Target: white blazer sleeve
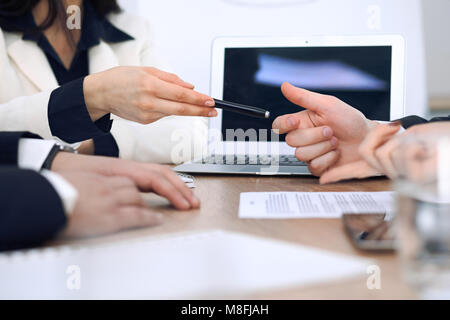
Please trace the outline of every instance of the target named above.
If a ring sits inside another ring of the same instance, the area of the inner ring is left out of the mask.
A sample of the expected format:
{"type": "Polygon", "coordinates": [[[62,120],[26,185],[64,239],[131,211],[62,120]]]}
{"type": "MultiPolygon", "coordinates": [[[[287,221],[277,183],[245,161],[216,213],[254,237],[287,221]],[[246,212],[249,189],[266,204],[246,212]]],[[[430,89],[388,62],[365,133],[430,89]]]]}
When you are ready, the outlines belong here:
{"type": "Polygon", "coordinates": [[[48,120],[47,111],[51,92],[42,92],[29,96],[24,96],[16,98],[6,103],[0,104],[0,128],[4,131],[28,131],[39,135],[45,139],[51,139],[52,137],[48,120]]]}
{"type": "Polygon", "coordinates": [[[0,28],[0,128],[4,131],[30,131],[47,139],[51,138],[51,133],[48,121],[47,112],[48,104],[50,97],[51,91],[43,92],[29,96],[22,96],[14,99],[16,90],[22,86],[16,81],[17,77],[13,76],[14,72],[7,55],[5,40],[2,30],[0,28]]]}
{"type": "MultiPolygon", "coordinates": [[[[131,159],[148,162],[165,163],[180,163],[191,159],[200,157],[206,151],[207,139],[207,131],[208,123],[206,119],[197,117],[187,117],[171,116],[148,125],[142,125],[134,123],[118,118],[112,117],[115,119],[111,131],[119,147],[121,158],[131,159]]],[[[168,72],[172,72],[167,63],[159,57],[151,41],[152,37],[149,23],[145,22],[143,30],[143,44],[141,47],[140,58],[142,66],[152,66],[168,72]]]]}

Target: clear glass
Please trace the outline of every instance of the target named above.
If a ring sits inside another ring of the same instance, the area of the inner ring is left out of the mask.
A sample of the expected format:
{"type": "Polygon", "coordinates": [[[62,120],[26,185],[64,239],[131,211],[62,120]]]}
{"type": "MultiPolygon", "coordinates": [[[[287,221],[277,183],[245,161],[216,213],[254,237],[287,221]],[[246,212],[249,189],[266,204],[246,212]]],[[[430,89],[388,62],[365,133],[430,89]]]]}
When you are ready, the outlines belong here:
{"type": "Polygon", "coordinates": [[[397,211],[398,245],[405,277],[408,283],[415,287],[424,299],[450,299],[450,177],[448,168],[450,164],[450,139],[435,135],[409,137],[401,142],[393,158],[401,172],[401,177],[394,183],[398,192],[397,211]]]}

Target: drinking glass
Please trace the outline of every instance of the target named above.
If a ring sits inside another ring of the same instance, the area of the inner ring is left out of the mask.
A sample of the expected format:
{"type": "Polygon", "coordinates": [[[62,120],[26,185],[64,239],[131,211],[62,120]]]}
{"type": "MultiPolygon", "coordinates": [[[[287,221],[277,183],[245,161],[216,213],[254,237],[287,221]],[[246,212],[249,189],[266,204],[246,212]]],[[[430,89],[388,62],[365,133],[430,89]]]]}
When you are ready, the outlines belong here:
{"type": "Polygon", "coordinates": [[[400,171],[400,178],[394,181],[398,195],[397,204],[397,215],[398,247],[403,269],[403,273],[408,283],[417,289],[423,299],[450,299],[450,137],[435,135],[423,135],[421,136],[411,136],[402,140],[392,157],[395,165],[400,171]]]}

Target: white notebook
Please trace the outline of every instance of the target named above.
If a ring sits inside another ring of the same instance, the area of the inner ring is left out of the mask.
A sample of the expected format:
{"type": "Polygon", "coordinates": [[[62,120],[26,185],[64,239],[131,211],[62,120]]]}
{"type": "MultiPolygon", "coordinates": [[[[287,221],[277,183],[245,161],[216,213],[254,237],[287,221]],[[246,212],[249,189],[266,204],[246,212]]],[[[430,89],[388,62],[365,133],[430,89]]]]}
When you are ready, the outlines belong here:
{"type": "Polygon", "coordinates": [[[180,234],[159,238],[151,237],[133,241],[122,242],[96,247],[87,247],[78,249],[64,248],[37,250],[0,255],[0,299],[162,299],[231,298],[253,293],[260,293],[268,290],[311,285],[332,280],[337,280],[365,274],[368,260],[341,255],[315,249],[243,234],[232,233],[223,231],[208,231],[192,234],[180,234]]]}

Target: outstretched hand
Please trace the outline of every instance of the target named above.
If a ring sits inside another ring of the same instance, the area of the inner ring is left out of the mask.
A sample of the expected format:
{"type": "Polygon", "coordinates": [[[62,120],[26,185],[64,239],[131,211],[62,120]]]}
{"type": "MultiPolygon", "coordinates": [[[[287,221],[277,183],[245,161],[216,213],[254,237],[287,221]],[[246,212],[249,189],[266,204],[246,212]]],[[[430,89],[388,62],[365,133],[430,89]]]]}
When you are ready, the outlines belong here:
{"type": "Polygon", "coordinates": [[[356,178],[365,178],[380,175],[385,175],[392,179],[396,179],[400,176],[404,176],[413,181],[424,181],[435,178],[437,167],[437,153],[436,146],[432,144],[439,137],[450,136],[450,123],[446,122],[440,122],[424,124],[411,127],[399,135],[398,133],[401,127],[400,123],[396,122],[379,126],[373,129],[362,143],[359,149],[359,154],[363,160],[336,167],[323,174],[320,179],[320,183],[329,183],[356,178]]]}
{"type": "Polygon", "coordinates": [[[288,83],[284,83],[281,88],[284,95],[291,102],[306,109],[297,113],[280,116],[273,122],[273,129],[282,134],[287,133],[286,140],[287,144],[296,149],[295,154],[298,159],[308,163],[308,168],[313,175],[320,176],[328,169],[361,160],[358,150],[360,144],[371,129],[378,124],[369,120],[358,110],[352,107],[335,97],[312,92],[304,89],[294,87],[288,83]]]}

